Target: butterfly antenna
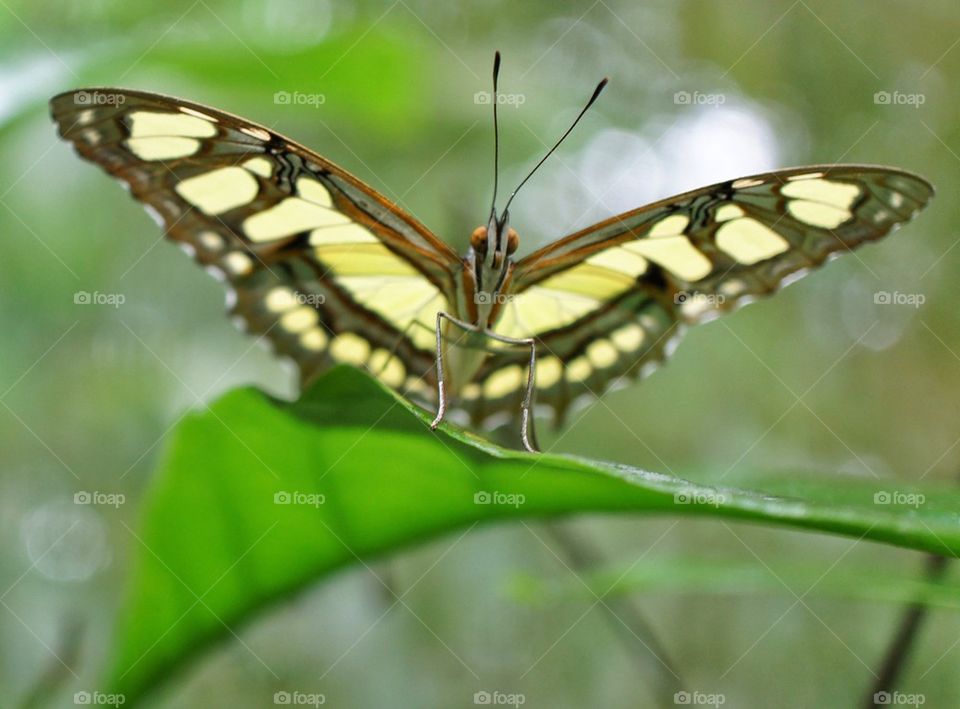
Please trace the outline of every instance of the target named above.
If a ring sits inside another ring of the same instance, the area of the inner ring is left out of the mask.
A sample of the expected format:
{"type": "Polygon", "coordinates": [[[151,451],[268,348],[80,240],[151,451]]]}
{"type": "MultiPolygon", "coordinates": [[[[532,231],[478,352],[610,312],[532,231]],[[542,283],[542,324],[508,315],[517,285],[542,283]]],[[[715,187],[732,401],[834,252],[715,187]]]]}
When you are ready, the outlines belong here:
{"type": "Polygon", "coordinates": [[[557,141],[512,192],[503,211],[503,215],[506,216],[509,207],[516,195],[523,186],[553,153],[572,131],[589,108],[593,105],[608,82],[608,78],[604,78],[598,84],[591,97],[570,126],[557,141]]]}
{"type": "Polygon", "coordinates": [[[498,118],[497,108],[498,104],[498,79],[501,59],[500,52],[496,50],[494,59],[493,72],[493,92],[492,96],[495,146],[494,159],[494,176],[493,195],[491,209],[491,214],[496,215],[496,205],[498,185],[499,141],[498,118]]]}

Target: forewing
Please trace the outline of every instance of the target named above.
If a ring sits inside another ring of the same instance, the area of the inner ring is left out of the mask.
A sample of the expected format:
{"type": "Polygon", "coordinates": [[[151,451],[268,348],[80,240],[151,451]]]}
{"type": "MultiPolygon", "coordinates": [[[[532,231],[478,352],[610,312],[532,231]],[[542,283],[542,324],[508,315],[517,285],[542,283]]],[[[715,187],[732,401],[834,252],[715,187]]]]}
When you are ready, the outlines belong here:
{"type": "MultiPolygon", "coordinates": [[[[891,168],[841,165],[796,168],[734,180],[684,194],[612,218],[560,240],[520,260],[513,273],[513,294],[506,294],[495,329],[500,334],[518,338],[535,337],[539,345],[537,403],[549,404],[561,417],[570,403],[585,394],[600,394],[612,385],[650,370],[670,352],[685,324],[698,323],[772,292],[834,256],[881,237],[914,216],[932,198],[933,188],[922,178],[891,168]]],[[[465,393],[464,405],[477,420],[515,409],[524,379],[524,352],[511,350],[492,357],[465,393]]]]}
{"type": "Polygon", "coordinates": [[[411,216],[354,177],[308,149],[261,126],[211,108],[155,94],[111,89],[89,89],[64,93],[51,100],[52,114],[62,137],[72,142],[79,154],[124,182],[132,193],[160,222],[169,238],[183,245],[200,264],[223,275],[233,289],[232,311],[253,333],[265,336],[280,354],[293,358],[306,382],[334,361],[366,366],[390,385],[429,398],[431,389],[434,314],[453,300],[454,279],[462,263],[455,253],[411,216]]]}

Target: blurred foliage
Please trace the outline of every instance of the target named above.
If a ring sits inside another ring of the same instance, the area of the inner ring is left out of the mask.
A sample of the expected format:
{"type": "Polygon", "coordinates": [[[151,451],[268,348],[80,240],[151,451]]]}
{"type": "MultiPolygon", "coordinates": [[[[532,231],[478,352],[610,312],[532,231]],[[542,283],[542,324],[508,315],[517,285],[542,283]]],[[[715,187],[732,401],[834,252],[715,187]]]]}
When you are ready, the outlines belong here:
{"type": "MultiPolygon", "coordinates": [[[[674,558],[636,563],[594,572],[582,580],[562,579],[553,583],[546,583],[540,578],[518,574],[511,584],[511,589],[517,598],[530,603],[547,604],[574,598],[587,599],[602,595],[606,597],[635,593],[693,593],[706,590],[714,594],[772,594],[790,597],[793,588],[816,578],[820,572],[817,567],[808,567],[794,560],[774,561],[767,570],[761,565],[730,560],[674,558]]],[[[875,568],[844,568],[827,577],[810,589],[810,595],[834,597],[851,601],[871,601],[905,604],[915,603],[956,611],[960,610],[960,587],[956,576],[947,582],[930,580],[913,574],[909,576],[891,576],[888,571],[875,568]]]]}
{"type": "MultiPolygon", "coordinates": [[[[960,463],[960,333],[955,312],[960,261],[952,190],[960,175],[960,137],[955,90],[960,63],[955,2],[878,0],[868,7],[817,0],[798,4],[673,2],[461,3],[284,0],[119,3],[6,0],[0,7],[0,234],[0,375],[1,640],[0,703],[16,705],[56,661],[60,640],[81,618],[83,640],[55,705],[98,685],[128,557],[142,551],[134,534],[141,496],[179,418],[235,386],[253,384],[284,398],[294,394],[290,372],[223,318],[222,288],[166,243],[139,206],[57,140],[44,107],[48,96],[81,85],[119,85],[174,94],[248,116],[320,151],[405,206],[458,249],[485,215],[491,187],[492,137],[488,107],[473,101],[487,87],[493,49],[504,52],[503,89],[525,99],[503,113],[503,183],[514,183],[569,121],[600,75],[612,77],[603,99],[511,209],[524,252],[593,220],[682,189],[788,164],[836,161],[886,163],[917,171],[939,187],[938,198],[918,220],[887,240],[832,263],[774,298],[689,333],[668,366],[641,384],[613,393],[573,417],[567,429],[540,438],[545,447],[724,485],[744,484],[758,470],[792,484],[812,472],[897,485],[953,481],[960,463]],[[74,304],[77,291],[124,294],[119,309],[74,304]],[[877,305],[879,291],[923,294],[922,308],[877,305]],[[277,90],[324,95],[319,106],[274,104],[277,90]],[[117,508],[71,502],[82,491],[125,495],[117,508]],[[722,105],[678,105],[676,92],[723,95],[722,105]],[[878,92],[924,97],[920,106],[875,102],[878,92]]],[[[518,569],[547,580],[569,579],[571,571],[537,524],[486,527],[430,543],[371,567],[404,595],[398,604],[363,567],[342,574],[247,627],[189,673],[156,706],[251,706],[276,682],[363,706],[469,705],[475,690],[524,692],[529,706],[638,706],[653,702],[648,677],[663,668],[653,657],[630,654],[597,607],[576,599],[541,608],[522,607],[501,590],[518,569]]],[[[674,655],[688,689],[724,693],[728,706],[847,706],[860,699],[895,624],[895,607],[830,599],[638,593],[633,597],[674,655]]],[[[922,566],[917,554],[873,544],[713,521],[592,517],[568,523],[612,558],[664,561],[692,552],[758,564],[798,559],[817,576],[867,565],[908,577],[922,566]]],[[[960,694],[956,617],[945,614],[927,628],[904,677],[904,690],[924,692],[927,706],[952,706],[960,694]]],[[[818,579],[791,585],[799,596],[818,579]]]]}

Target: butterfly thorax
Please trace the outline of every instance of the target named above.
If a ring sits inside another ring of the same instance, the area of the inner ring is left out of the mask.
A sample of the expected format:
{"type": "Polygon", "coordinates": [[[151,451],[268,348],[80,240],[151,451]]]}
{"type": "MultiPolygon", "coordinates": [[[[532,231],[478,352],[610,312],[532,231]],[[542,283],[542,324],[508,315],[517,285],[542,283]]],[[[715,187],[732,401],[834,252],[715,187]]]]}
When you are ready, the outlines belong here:
{"type": "Polygon", "coordinates": [[[466,332],[449,324],[445,333],[446,347],[451,363],[449,384],[452,391],[471,380],[490,352],[490,343],[484,333],[492,329],[508,297],[513,263],[511,256],[519,246],[519,236],[515,230],[508,227],[505,214],[504,220],[492,216],[488,226],[479,226],[471,233],[470,246],[463,260],[465,272],[460,282],[463,291],[459,296],[461,317],[469,324],[478,327],[478,332],[466,332]]]}

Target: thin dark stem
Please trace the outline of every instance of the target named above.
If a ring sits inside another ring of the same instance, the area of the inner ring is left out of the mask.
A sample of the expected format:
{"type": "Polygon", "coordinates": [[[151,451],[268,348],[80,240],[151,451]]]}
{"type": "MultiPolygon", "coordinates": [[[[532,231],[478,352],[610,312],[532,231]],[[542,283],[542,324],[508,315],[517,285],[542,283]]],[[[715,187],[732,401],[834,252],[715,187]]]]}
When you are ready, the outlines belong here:
{"type": "MultiPolygon", "coordinates": [[[[654,691],[660,705],[664,707],[675,707],[674,694],[682,690],[683,684],[679,671],[653,627],[641,611],[625,596],[601,597],[600,606],[623,645],[634,658],[638,669],[644,667],[652,671],[656,678],[657,685],[654,691]]],[[[593,571],[603,566],[604,561],[600,553],[580,535],[570,532],[559,522],[547,522],[545,528],[560,548],[570,564],[577,573],[593,571]]]]}
{"type": "MultiPolygon", "coordinates": [[[[878,693],[890,692],[894,689],[903,669],[913,650],[918,634],[930,611],[929,607],[920,603],[914,603],[906,609],[890,642],[876,680],[870,688],[861,706],[871,709],[880,705],[876,700],[878,693]]],[[[951,558],[936,554],[929,554],[926,558],[924,575],[927,581],[935,582],[940,580],[945,576],[951,558]]]]}
{"type": "MultiPolygon", "coordinates": [[[[862,706],[868,709],[887,705],[876,702],[878,694],[893,691],[896,686],[904,667],[914,648],[918,634],[929,613],[930,607],[921,603],[914,603],[905,610],[890,642],[876,680],[869,689],[862,706]]],[[[947,571],[950,559],[939,555],[927,555],[924,575],[927,581],[934,582],[941,580],[947,571]]]]}
{"type": "MultiPolygon", "coordinates": [[[[625,596],[602,597],[600,605],[627,653],[632,657],[633,664],[639,669],[646,669],[658,679],[654,693],[660,706],[673,709],[676,705],[674,694],[682,690],[684,685],[677,665],[671,658],[653,626],[639,609],[625,596]]],[[[544,523],[545,529],[565,557],[568,564],[579,575],[590,573],[604,566],[606,562],[601,553],[580,535],[566,529],[562,522],[552,521],[544,523]]],[[[490,432],[491,438],[507,448],[514,444],[512,426],[508,425],[490,432]]]]}

